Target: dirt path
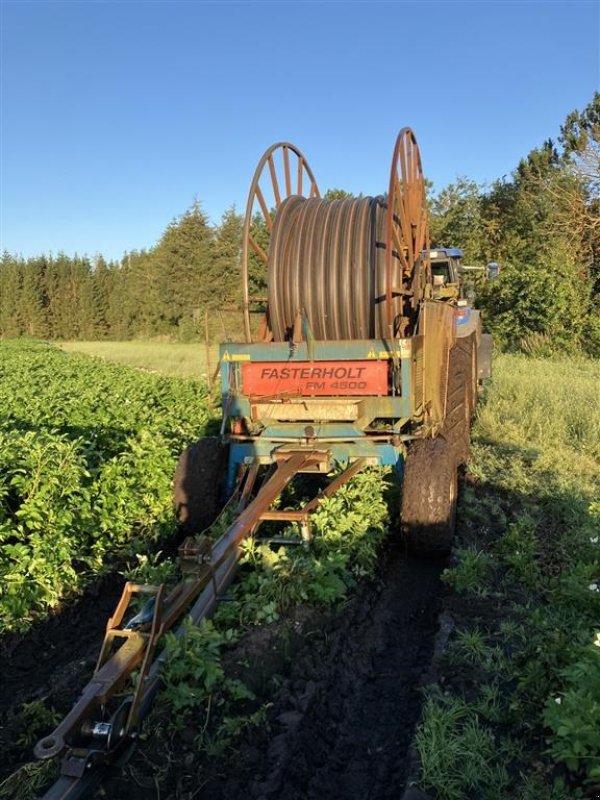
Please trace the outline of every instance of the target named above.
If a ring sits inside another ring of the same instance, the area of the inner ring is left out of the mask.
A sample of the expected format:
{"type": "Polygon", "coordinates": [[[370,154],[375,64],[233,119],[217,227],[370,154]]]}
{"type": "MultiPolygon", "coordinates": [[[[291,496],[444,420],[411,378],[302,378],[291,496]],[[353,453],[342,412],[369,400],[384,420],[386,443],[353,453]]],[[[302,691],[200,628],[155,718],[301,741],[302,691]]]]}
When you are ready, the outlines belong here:
{"type": "Polygon", "coordinates": [[[400,797],[406,781],[408,750],[420,709],[419,685],[422,674],[428,669],[433,651],[441,593],[439,575],[443,564],[410,559],[392,548],[385,561],[378,584],[363,588],[333,624],[327,627],[318,643],[313,642],[297,654],[291,673],[274,704],[271,736],[260,743],[255,737],[244,743],[222,780],[210,780],[199,796],[231,800],[248,797],[283,800],[336,800],[380,800],[400,797]]]}

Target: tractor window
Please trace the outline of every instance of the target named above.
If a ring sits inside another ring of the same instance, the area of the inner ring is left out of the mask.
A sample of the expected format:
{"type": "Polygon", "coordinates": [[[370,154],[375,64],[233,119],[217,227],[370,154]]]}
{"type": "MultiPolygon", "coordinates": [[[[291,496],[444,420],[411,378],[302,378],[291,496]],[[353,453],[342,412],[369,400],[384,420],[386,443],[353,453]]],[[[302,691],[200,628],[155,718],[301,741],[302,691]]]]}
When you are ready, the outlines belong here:
{"type": "Polygon", "coordinates": [[[434,284],[441,285],[451,282],[450,266],[448,261],[437,261],[431,263],[432,273],[434,280],[434,284]]]}

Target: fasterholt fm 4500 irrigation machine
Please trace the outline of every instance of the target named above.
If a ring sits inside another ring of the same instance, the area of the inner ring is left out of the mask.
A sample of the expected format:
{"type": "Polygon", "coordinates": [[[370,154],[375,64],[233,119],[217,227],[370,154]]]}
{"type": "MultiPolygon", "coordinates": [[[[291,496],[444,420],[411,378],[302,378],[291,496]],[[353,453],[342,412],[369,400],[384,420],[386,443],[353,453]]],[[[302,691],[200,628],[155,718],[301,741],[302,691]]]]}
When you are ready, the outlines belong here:
{"type": "Polygon", "coordinates": [[[244,341],[220,345],[220,367],[223,413],[221,436],[201,439],[185,449],[175,473],[174,497],[177,516],[186,536],[179,550],[181,580],[172,588],[129,583],[108,626],[96,669],[77,704],[51,735],[44,737],[34,749],[38,758],[62,757],[61,776],[45,798],[81,798],[129,748],[158,688],[164,655],[159,648],[163,634],[172,628],[181,636],[186,615],[196,622],[210,615],[234,574],[243,537],[256,536],[263,521],[298,523],[299,542],[310,543],[312,512],[362,468],[374,465],[394,466],[402,483],[401,531],[411,549],[433,555],[449,550],[454,528],[458,466],[466,460],[479,382],[490,374],[490,339],[481,334],[479,315],[464,298],[457,250],[430,251],[425,185],[418,146],[412,130],[403,128],[394,146],[387,195],[323,200],[305,156],[292,143],[275,143],[261,158],[251,184],[244,225],[241,274],[244,341]],[[332,476],[313,498],[297,509],[275,510],[272,503],[301,472],[332,476]],[[210,527],[225,505],[231,520],[217,540],[211,535],[210,527]],[[132,596],[149,595],[143,611],[133,616],[127,612],[132,596]],[[262,296],[256,296],[255,286],[266,286],[262,296]]]}

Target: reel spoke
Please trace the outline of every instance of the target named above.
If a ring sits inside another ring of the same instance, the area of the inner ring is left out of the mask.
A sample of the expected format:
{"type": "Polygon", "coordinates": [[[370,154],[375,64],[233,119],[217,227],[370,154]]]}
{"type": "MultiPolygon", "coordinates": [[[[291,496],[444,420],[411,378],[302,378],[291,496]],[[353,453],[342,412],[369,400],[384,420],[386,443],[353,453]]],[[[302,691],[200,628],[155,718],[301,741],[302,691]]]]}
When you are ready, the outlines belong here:
{"type": "Polygon", "coordinates": [[[418,145],[411,128],[404,128],[400,132],[396,141],[391,165],[386,220],[386,322],[389,336],[405,335],[409,328],[414,327],[417,308],[424,295],[424,282],[421,278],[421,272],[430,270],[428,256],[423,253],[429,249],[429,231],[424,179],[418,145]],[[392,302],[392,282],[399,283],[398,277],[393,277],[393,260],[399,262],[402,288],[412,290],[414,296],[410,297],[408,292],[403,292],[403,298],[392,302]]]}
{"type": "Polygon", "coordinates": [[[285,200],[292,196],[302,196],[319,197],[319,190],[312,172],[302,153],[292,143],[280,142],[269,148],[258,164],[250,189],[246,209],[243,233],[242,250],[242,267],[243,316],[246,341],[251,342],[252,338],[250,319],[250,295],[249,284],[250,264],[253,254],[257,256],[262,265],[268,265],[268,248],[264,240],[269,241],[278,209],[285,200]],[[292,166],[294,166],[295,190],[292,180],[292,166]],[[291,164],[295,157],[296,165],[291,164]]]}

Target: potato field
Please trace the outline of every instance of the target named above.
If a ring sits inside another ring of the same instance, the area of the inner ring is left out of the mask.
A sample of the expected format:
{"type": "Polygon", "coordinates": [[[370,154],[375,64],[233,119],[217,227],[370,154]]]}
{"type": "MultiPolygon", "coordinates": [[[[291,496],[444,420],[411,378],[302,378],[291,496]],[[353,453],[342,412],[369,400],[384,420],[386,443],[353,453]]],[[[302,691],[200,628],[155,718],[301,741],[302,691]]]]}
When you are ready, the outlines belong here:
{"type": "Polygon", "coordinates": [[[201,383],[152,375],[77,355],[67,355],[56,348],[39,343],[2,342],[0,352],[0,631],[23,631],[38,618],[64,600],[82,592],[90,581],[114,569],[131,553],[151,553],[174,528],[169,486],[177,456],[188,441],[202,434],[208,420],[206,393],[201,383]]]}

